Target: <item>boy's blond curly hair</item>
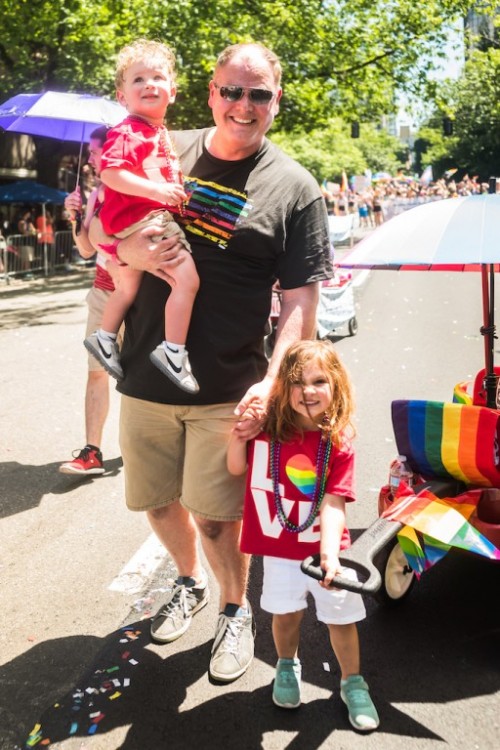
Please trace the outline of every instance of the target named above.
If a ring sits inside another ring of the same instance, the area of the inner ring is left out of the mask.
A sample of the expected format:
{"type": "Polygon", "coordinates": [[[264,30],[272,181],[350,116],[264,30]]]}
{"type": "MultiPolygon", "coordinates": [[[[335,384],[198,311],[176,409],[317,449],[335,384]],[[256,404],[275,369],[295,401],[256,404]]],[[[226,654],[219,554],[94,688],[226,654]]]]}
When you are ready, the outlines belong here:
{"type": "Polygon", "coordinates": [[[176,59],[173,50],[166,44],[156,41],[144,39],[139,39],[123,47],[119,52],[117,57],[115,75],[115,85],[118,90],[123,83],[126,70],[133,64],[141,60],[158,64],[163,67],[167,68],[172,78],[175,78],[176,59]]]}

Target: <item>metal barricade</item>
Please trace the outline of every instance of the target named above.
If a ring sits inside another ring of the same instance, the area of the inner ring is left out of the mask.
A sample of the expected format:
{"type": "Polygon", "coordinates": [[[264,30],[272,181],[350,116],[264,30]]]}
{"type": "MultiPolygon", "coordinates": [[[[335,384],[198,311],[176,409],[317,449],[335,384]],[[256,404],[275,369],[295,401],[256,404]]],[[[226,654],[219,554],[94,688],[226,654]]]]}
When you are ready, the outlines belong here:
{"type": "Polygon", "coordinates": [[[11,276],[27,277],[36,272],[47,275],[59,269],[69,269],[72,264],[83,262],[76,248],[71,231],[57,231],[54,236],[54,243],[38,243],[36,236],[10,235],[6,238],[0,238],[0,274],[8,281],[11,276]]]}
{"type": "Polygon", "coordinates": [[[55,241],[54,266],[56,268],[66,268],[81,259],[74,242],[72,232],[67,230],[62,231],[57,231],[54,236],[55,241]]]}
{"type": "Polygon", "coordinates": [[[43,268],[43,246],[38,246],[36,236],[18,235],[9,235],[6,240],[6,247],[3,253],[3,263],[5,276],[22,275],[32,274],[34,270],[43,268]]]}

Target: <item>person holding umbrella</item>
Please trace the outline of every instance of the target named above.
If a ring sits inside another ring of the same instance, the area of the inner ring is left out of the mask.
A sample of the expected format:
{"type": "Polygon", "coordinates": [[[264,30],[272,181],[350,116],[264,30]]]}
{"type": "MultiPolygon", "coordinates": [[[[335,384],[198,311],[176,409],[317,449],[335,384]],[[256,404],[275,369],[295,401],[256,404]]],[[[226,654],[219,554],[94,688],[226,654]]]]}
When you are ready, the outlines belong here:
{"type": "MultiPolygon", "coordinates": [[[[85,418],[86,444],[84,448],[76,453],[71,461],[63,463],[59,468],[59,473],[77,475],[101,475],[105,471],[101,449],[101,444],[104,426],[109,410],[109,377],[105,369],[92,355],[88,356],[88,373],[85,396],[85,418]]],[[[99,213],[103,198],[103,189],[99,182],[88,197],[84,221],[78,231],[76,218],[82,212],[82,199],[79,187],[66,197],[64,205],[72,217],[73,239],[81,256],[86,259],[92,258],[96,253],[95,247],[91,244],[88,234],[93,217],[99,213]]],[[[100,326],[105,305],[114,289],[113,277],[117,275],[118,266],[116,262],[98,253],[94,282],[86,298],[88,313],[86,332],[87,336],[100,326]]],[[[91,132],[88,153],[88,162],[98,180],[100,176],[102,150],[108,128],[104,125],[91,132]]]]}

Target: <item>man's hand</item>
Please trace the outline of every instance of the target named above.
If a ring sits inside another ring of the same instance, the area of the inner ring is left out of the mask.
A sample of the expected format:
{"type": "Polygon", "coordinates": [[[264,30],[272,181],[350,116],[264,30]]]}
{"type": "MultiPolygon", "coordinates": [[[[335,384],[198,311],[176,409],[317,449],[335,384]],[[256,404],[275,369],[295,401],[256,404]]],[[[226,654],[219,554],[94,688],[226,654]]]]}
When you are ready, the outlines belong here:
{"type": "Polygon", "coordinates": [[[273,382],[272,378],[267,376],[261,381],[251,386],[236,407],[234,413],[238,416],[244,416],[245,412],[250,409],[256,410],[260,410],[261,415],[265,413],[270,390],[273,382]]]}
{"type": "Polygon", "coordinates": [[[75,216],[82,211],[82,200],[79,186],[77,186],[75,190],[71,193],[67,195],[64,201],[64,206],[67,211],[69,211],[71,219],[73,220],[77,217],[75,216]]]}
{"type": "MultiPolygon", "coordinates": [[[[162,231],[161,227],[153,225],[140,230],[120,241],[117,251],[118,259],[136,270],[146,271],[168,282],[172,287],[176,281],[169,275],[169,270],[174,268],[183,263],[188,254],[176,234],[157,242],[153,241],[162,231]]],[[[102,244],[110,244],[114,242],[114,238],[105,234],[99,221],[95,219],[91,222],[90,230],[91,242],[96,247],[102,244]]]]}

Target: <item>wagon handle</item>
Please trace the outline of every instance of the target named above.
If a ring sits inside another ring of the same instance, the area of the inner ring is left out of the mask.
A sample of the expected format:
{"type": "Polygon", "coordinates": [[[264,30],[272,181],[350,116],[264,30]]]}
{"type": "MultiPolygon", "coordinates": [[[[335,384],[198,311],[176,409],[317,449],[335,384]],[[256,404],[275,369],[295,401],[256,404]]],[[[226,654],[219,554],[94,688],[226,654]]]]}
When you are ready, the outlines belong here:
{"type": "MultiPolygon", "coordinates": [[[[364,531],[352,545],[339,556],[339,560],[345,567],[353,569],[361,576],[362,580],[353,580],[340,576],[335,576],[330,585],[358,593],[374,594],[381,586],[381,575],[373,563],[373,558],[399,531],[402,527],[401,523],[383,518],[379,518],[364,531]]],[[[307,558],[301,563],[301,570],[308,575],[318,580],[323,580],[324,572],[320,566],[320,556],[318,554],[307,558]]]]}

